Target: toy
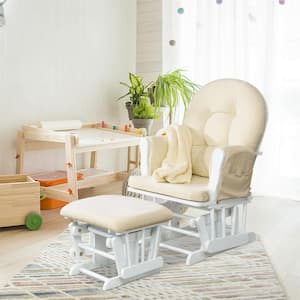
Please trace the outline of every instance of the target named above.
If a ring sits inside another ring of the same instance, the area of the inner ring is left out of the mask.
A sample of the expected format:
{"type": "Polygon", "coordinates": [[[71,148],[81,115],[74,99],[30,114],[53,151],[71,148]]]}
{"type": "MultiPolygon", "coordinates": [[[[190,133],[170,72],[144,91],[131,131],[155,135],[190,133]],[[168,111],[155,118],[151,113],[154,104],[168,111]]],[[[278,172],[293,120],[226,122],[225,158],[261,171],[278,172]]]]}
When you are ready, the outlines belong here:
{"type": "Polygon", "coordinates": [[[32,231],[38,230],[41,227],[42,223],[42,218],[39,214],[35,213],[31,213],[27,215],[25,220],[25,224],[27,228],[28,229],[32,231]]]}
{"type": "Polygon", "coordinates": [[[146,132],[147,133],[145,128],[135,128],[130,124],[125,124],[124,126],[120,126],[104,122],[105,121],[101,121],[101,129],[109,131],[116,131],[123,134],[130,134],[142,136],[146,136],[146,132]]]}
{"type": "MultiPolygon", "coordinates": [[[[0,176],[0,204],[1,208],[0,213],[0,227],[23,225],[32,224],[32,217],[29,216],[32,212],[36,215],[40,213],[40,189],[39,182],[34,181],[30,176],[22,175],[16,175],[10,176],[6,175],[4,176],[0,176]]],[[[37,217],[36,216],[33,222],[35,225],[37,217]]]]}

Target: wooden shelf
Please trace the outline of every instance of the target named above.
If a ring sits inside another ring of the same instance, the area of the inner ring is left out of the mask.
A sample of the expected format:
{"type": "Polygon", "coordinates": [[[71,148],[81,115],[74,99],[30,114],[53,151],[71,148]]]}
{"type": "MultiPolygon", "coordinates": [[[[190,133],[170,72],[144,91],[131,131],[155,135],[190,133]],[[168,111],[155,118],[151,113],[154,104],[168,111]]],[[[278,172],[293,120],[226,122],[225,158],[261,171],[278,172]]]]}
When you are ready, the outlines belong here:
{"type": "MultiPolygon", "coordinates": [[[[91,168],[89,169],[81,169],[77,171],[83,174],[83,178],[77,181],[77,190],[82,189],[94,187],[111,183],[123,179],[127,176],[127,172],[119,171],[121,172],[115,172],[97,169],[91,168]]],[[[72,201],[72,195],[69,194],[69,183],[57,185],[54,186],[44,187],[41,186],[41,193],[45,195],[50,198],[55,198],[67,201],[72,201]]]]}
{"type": "Polygon", "coordinates": [[[78,171],[84,175],[82,179],[77,181],[78,187],[79,189],[98,186],[100,185],[107,184],[114,181],[119,180],[122,176],[124,177],[125,172],[118,172],[108,171],[91,168],[89,169],[82,169],[78,171]]]}
{"type": "MultiPolygon", "coordinates": [[[[88,188],[99,186],[124,178],[127,174],[124,172],[110,172],[96,169],[96,152],[105,149],[127,148],[136,147],[135,165],[137,166],[139,161],[138,148],[141,139],[145,133],[136,133],[136,129],[131,129],[127,132],[112,129],[112,126],[101,128],[100,124],[96,123],[90,123],[88,124],[83,124],[81,129],[73,130],[51,130],[45,129],[32,125],[24,126],[18,133],[17,141],[16,170],[17,174],[24,173],[23,167],[24,163],[24,154],[26,150],[36,150],[62,146],[65,150],[65,155],[66,159],[65,164],[67,173],[68,183],[49,187],[41,187],[41,192],[50,198],[52,198],[70,201],[78,199],[78,190],[88,188]],[[76,155],[80,153],[91,153],[90,169],[77,170],[76,163],[76,155]],[[84,173],[83,179],[77,180],[77,172],[84,173]]],[[[129,154],[128,167],[135,161],[131,161],[129,154]]]]}

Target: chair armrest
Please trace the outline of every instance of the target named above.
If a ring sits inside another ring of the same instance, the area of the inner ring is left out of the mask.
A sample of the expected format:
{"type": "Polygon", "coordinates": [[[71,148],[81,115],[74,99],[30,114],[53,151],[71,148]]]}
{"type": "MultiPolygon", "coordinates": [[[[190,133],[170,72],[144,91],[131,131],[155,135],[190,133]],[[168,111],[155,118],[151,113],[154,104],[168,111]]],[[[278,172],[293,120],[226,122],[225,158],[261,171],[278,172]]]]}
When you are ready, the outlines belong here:
{"type": "Polygon", "coordinates": [[[250,187],[254,164],[257,153],[248,147],[240,146],[227,146],[222,148],[217,148],[214,152],[212,156],[210,168],[210,176],[209,183],[210,197],[213,202],[225,199],[240,198],[249,196],[250,192],[250,187]]]}
{"type": "Polygon", "coordinates": [[[141,175],[143,176],[152,175],[153,171],[161,166],[163,159],[166,157],[168,149],[168,141],[166,136],[150,136],[142,139],[140,146],[141,148],[141,175]]]}

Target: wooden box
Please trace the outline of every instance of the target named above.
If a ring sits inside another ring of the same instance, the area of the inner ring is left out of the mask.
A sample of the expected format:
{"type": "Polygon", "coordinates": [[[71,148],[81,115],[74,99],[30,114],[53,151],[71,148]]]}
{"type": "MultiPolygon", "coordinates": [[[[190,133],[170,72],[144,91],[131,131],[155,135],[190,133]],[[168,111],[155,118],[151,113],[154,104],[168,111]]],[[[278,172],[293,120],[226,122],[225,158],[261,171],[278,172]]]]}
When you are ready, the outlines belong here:
{"type": "Polygon", "coordinates": [[[16,175],[14,176],[0,176],[0,227],[4,227],[11,226],[21,225],[25,224],[25,219],[28,214],[32,212],[40,213],[40,191],[39,182],[34,181],[33,179],[28,176],[24,175],[16,175]]]}

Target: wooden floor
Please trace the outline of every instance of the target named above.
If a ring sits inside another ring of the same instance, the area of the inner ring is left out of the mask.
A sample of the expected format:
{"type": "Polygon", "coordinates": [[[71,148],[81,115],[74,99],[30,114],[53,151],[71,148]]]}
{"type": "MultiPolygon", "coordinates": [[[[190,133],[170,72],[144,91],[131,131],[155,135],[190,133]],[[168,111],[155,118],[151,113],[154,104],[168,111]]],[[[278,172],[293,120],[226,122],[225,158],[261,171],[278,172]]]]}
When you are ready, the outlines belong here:
{"type": "MultiPolygon", "coordinates": [[[[53,240],[62,232],[67,228],[69,221],[60,216],[59,209],[41,211],[43,220],[43,224],[40,230],[36,231],[29,231],[23,226],[4,228],[0,228],[0,286],[3,286],[9,279],[37,256],[41,250],[53,240]]],[[[96,192],[100,194],[117,194],[121,193],[122,182],[117,182],[111,184],[99,187],[96,192]]],[[[89,190],[85,190],[80,193],[80,197],[85,197],[96,191],[89,190]]]]}

